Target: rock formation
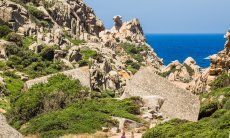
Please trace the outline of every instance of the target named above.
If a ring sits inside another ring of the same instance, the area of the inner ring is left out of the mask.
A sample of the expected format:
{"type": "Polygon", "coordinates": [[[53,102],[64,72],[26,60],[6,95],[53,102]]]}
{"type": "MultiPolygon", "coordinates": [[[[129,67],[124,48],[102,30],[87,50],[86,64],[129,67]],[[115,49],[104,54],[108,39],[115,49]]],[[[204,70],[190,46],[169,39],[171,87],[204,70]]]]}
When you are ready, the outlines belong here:
{"type": "Polygon", "coordinates": [[[223,51],[221,51],[217,54],[215,54],[211,56],[210,57],[210,62],[211,62],[209,74],[214,76],[217,75],[218,75],[224,72],[228,72],[230,67],[230,50],[229,52],[230,48],[230,29],[226,34],[225,36],[226,40],[225,46],[223,51]]]}
{"type": "MultiPolygon", "coordinates": [[[[78,79],[81,83],[82,85],[90,88],[89,71],[88,67],[84,67],[80,68],[77,68],[75,69],[62,72],[59,73],[63,73],[65,75],[69,76],[73,79],[78,79]]],[[[52,74],[50,75],[38,78],[31,80],[25,82],[24,86],[24,90],[26,90],[30,88],[34,85],[40,83],[46,83],[51,76],[55,75],[56,74],[52,74]]]]}
{"type": "Polygon", "coordinates": [[[144,35],[142,28],[138,19],[134,19],[130,21],[126,22],[123,22],[121,16],[114,16],[113,21],[114,19],[114,27],[110,30],[101,31],[99,36],[106,45],[110,45],[118,42],[119,43],[125,43],[130,42],[140,44],[145,44],[146,41],[144,35]]]}
{"type": "Polygon", "coordinates": [[[205,92],[209,92],[210,90],[211,84],[219,75],[223,73],[228,73],[229,75],[230,61],[230,55],[229,51],[230,45],[230,30],[225,34],[226,42],[224,48],[225,49],[216,54],[209,56],[210,60],[211,63],[209,68],[204,69],[204,70],[201,75],[198,76],[195,80],[191,82],[189,87],[187,88],[192,92],[198,94],[205,92]]]}
{"type": "Polygon", "coordinates": [[[23,138],[23,136],[16,130],[9,125],[8,125],[5,117],[0,113],[0,137],[3,138],[23,138]]]}
{"type": "Polygon", "coordinates": [[[28,21],[29,15],[27,11],[24,7],[20,5],[10,1],[3,0],[1,1],[0,2],[0,19],[1,19],[6,22],[10,24],[14,30],[16,30],[26,22],[28,21]]]}
{"type": "Polygon", "coordinates": [[[171,118],[177,118],[184,119],[192,121],[197,121],[200,107],[199,97],[194,95],[189,92],[178,87],[169,82],[165,79],[159,76],[154,73],[154,69],[150,67],[145,67],[147,68],[142,69],[134,75],[130,81],[126,84],[124,95],[123,93],[122,98],[124,98],[134,96],[138,96],[142,97],[147,96],[152,96],[154,95],[159,96],[165,99],[164,103],[163,104],[160,109],[164,116],[171,118]]]}
{"type": "Polygon", "coordinates": [[[199,66],[195,64],[197,63],[196,62],[193,58],[189,57],[181,64],[178,60],[174,61],[168,65],[164,68],[163,69],[160,74],[161,76],[165,77],[174,84],[184,89],[190,89],[187,87],[189,87],[191,82],[201,75],[201,70],[199,66]]]}

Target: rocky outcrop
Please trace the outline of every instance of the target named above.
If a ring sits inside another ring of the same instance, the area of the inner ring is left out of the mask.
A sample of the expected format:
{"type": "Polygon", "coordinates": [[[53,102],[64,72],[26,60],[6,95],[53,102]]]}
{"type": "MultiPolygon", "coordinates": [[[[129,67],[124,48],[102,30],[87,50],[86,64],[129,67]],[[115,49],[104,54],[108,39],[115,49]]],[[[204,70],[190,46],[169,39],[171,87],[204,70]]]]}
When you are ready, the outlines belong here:
{"type": "MultiPolygon", "coordinates": [[[[73,79],[78,79],[82,85],[87,87],[90,88],[89,71],[88,67],[81,67],[83,68],[78,68],[62,72],[61,73],[72,78],[73,79]]],[[[24,90],[28,90],[30,88],[34,85],[40,83],[47,83],[48,79],[52,76],[56,74],[51,74],[53,75],[50,75],[38,78],[31,80],[25,82],[24,86],[24,90]]]]}
{"type": "Polygon", "coordinates": [[[209,56],[210,60],[211,63],[209,68],[204,69],[204,70],[201,75],[200,75],[190,83],[188,89],[194,93],[199,94],[205,92],[209,92],[211,87],[211,83],[221,74],[224,73],[228,73],[229,75],[230,63],[230,51],[229,53],[230,45],[230,30],[225,34],[226,41],[225,45],[224,50],[223,50],[216,54],[209,56]]]}
{"type": "Polygon", "coordinates": [[[7,0],[4,0],[0,1],[0,19],[1,19],[6,22],[10,24],[14,30],[16,30],[21,26],[28,20],[29,16],[29,15],[26,9],[22,6],[13,2],[7,0]]]}
{"type": "Polygon", "coordinates": [[[127,84],[125,88],[125,91],[121,98],[124,98],[134,96],[141,96],[139,97],[148,96],[152,96],[154,95],[159,96],[165,99],[165,101],[160,109],[164,116],[171,118],[175,118],[184,119],[192,121],[197,121],[200,107],[199,97],[196,96],[187,91],[180,88],[179,88],[171,83],[167,80],[161,77],[154,73],[154,68],[150,67],[147,67],[142,69],[134,75],[131,79],[127,84]]]}
{"type": "Polygon", "coordinates": [[[72,35],[79,38],[86,39],[91,35],[94,36],[98,36],[100,32],[104,30],[104,26],[102,22],[97,18],[92,9],[85,5],[82,0],[56,0],[51,0],[50,3],[54,3],[54,5],[48,8],[49,13],[53,19],[59,26],[66,27],[70,30],[72,35]]]}
{"type": "Polygon", "coordinates": [[[105,44],[106,45],[113,45],[116,43],[125,43],[129,42],[138,44],[142,45],[140,44],[144,45],[146,41],[142,28],[138,19],[134,19],[130,21],[126,22],[123,22],[121,16],[114,16],[113,21],[114,19],[114,27],[110,30],[101,31],[99,36],[105,44]]]}
{"type": "Polygon", "coordinates": [[[166,78],[171,82],[181,88],[185,89],[190,90],[189,88],[191,84],[190,83],[192,82],[199,77],[200,77],[201,73],[201,69],[197,64],[196,66],[196,62],[193,58],[189,57],[181,64],[178,60],[174,61],[168,65],[161,71],[160,75],[166,78]]]}
{"type": "Polygon", "coordinates": [[[3,138],[23,138],[23,136],[16,130],[9,125],[8,124],[5,117],[0,113],[0,137],[3,138]]]}
{"type": "Polygon", "coordinates": [[[209,74],[214,76],[217,75],[218,75],[224,72],[228,72],[230,68],[230,29],[226,34],[225,36],[226,40],[225,46],[223,51],[221,51],[217,54],[210,56],[210,62],[211,62],[209,74]]]}

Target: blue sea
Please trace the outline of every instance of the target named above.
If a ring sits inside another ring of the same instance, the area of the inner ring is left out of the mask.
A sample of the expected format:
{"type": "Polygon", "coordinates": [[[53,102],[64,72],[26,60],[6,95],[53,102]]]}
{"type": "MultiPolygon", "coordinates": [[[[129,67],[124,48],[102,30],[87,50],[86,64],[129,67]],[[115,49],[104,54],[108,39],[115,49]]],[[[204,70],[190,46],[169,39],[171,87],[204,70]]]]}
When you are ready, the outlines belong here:
{"type": "Polygon", "coordinates": [[[162,58],[165,65],[168,65],[171,61],[178,60],[182,63],[187,57],[193,57],[196,61],[199,66],[203,67],[207,67],[210,65],[210,61],[206,58],[210,55],[215,54],[224,49],[225,40],[224,38],[224,34],[147,34],[146,36],[148,44],[152,46],[159,57],[162,58]]]}

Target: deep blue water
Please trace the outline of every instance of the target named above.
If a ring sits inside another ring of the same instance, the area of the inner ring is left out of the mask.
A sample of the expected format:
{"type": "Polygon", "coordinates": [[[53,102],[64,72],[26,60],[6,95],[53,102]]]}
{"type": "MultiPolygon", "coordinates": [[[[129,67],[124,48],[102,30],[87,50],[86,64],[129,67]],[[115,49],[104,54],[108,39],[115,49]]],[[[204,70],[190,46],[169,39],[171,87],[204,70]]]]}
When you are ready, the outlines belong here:
{"type": "Polygon", "coordinates": [[[199,66],[204,67],[208,67],[210,64],[209,60],[205,58],[220,51],[224,49],[224,42],[225,44],[224,34],[160,34],[156,35],[158,34],[151,35],[153,34],[148,34],[147,36],[146,34],[147,41],[154,49],[157,54],[160,58],[163,58],[163,61],[165,65],[169,64],[171,61],[178,60],[182,62],[189,56],[194,58],[199,66]]]}

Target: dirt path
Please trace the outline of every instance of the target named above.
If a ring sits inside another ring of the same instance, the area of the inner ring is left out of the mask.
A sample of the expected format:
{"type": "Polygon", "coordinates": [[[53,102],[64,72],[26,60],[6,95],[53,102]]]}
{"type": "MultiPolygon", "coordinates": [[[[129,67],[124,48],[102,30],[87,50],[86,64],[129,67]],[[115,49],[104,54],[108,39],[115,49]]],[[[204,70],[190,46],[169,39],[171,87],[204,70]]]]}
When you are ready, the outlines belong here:
{"type": "MultiPolygon", "coordinates": [[[[141,138],[142,134],[140,133],[134,133],[134,138],[141,138]]],[[[113,136],[108,137],[110,138],[121,138],[121,133],[113,136]]],[[[131,132],[127,132],[129,133],[126,133],[126,138],[131,138],[131,132]]]]}

